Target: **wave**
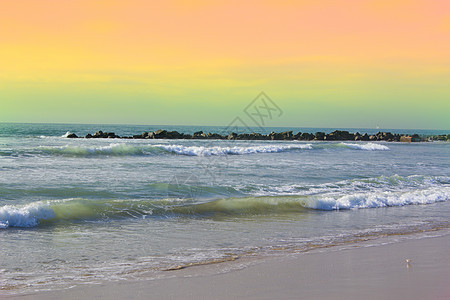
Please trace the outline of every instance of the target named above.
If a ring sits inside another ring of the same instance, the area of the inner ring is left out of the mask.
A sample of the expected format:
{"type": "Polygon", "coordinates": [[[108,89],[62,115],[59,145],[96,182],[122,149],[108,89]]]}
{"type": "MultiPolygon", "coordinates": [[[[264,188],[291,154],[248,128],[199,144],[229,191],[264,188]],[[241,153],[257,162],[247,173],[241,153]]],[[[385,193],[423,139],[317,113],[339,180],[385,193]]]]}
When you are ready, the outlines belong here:
{"type": "Polygon", "coordinates": [[[450,177],[446,176],[437,176],[415,175],[405,176],[393,175],[391,176],[382,176],[369,178],[344,180],[340,181],[313,185],[297,185],[293,184],[289,185],[274,186],[264,185],[238,186],[236,188],[239,192],[251,194],[255,196],[271,196],[294,195],[310,195],[319,194],[340,193],[338,194],[361,192],[392,191],[421,189],[431,187],[438,187],[450,185],[450,177]]]}
{"type": "Polygon", "coordinates": [[[143,219],[149,217],[191,216],[210,217],[218,215],[257,215],[306,212],[310,209],[327,211],[385,207],[427,204],[448,201],[450,197],[450,187],[441,187],[443,186],[409,191],[385,192],[376,191],[341,194],[327,194],[292,196],[231,197],[219,199],[199,201],[195,199],[131,200],[133,199],[113,200],[72,199],[39,201],[25,205],[7,205],[0,207],[0,228],[17,227],[33,227],[43,224],[55,224],[60,222],[105,221],[116,219],[143,219]]]}
{"type": "Polygon", "coordinates": [[[67,138],[71,133],[72,132],[68,131],[63,135],[60,137],[64,138],[67,138]]]}
{"type": "Polygon", "coordinates": [[[0,208],[0,228],[7,228],[11,226],[16,227],[34,227],[38,225],[43,220],[51,219],[55,217],[55,214],[53,210],[48,204],[38,202],[22,206],[6,205],[0,208]]]}
{"type": "Polygon", "coordinates": [[[93,147],[73,146],[68,145],[60,147],[41,147],[39,148],[43,153],[59,155],[84,157],[93,156],[116,156],[139,155],[178,154],[176,155],[195,156],[237,155],[263,153],[275,153],[295,149],[312,149],[312,144],[292,145],[271,145],[240,147],[224,147],[214,146],[210,147],[202,146],[188,146],[172,144],[166,145],[162,144],[154,145],[135,145],[123,143],[111,143],[110,145],[93,147]]]}
{"type": "MultiPolygon", "coordinates": [[[[44,154],[81,157],[98,156],[120,156],[143,155],[151,155],[172,154],[188,156],[211,156],[240,155],[264,153],[275,153],[299,150],[312,150],[342,148],[353,150],[362,150],[369,151],[390,150],[387,146],[373,143],[361,144],[336,143],[324,144],[319,143],[307,144],[300,143],[290,144],[269,144],[254,146],[189,146],[177,144],[158,144],[154,145],[150,144],[145,145],[139,144],[117,143],[113,143],[103,146],[73,146],[73,145],[46,147],[42,146],[37,149],[44,154]]],[[[11,153],[6,151],[5,156],[11,153]]]]}
{"type": "Polygon", "coordinates": [[[169,145],[155,145],[155,147],[159,147],[169,152],[172,152],[180,155],[197,156],[229,155],[241,155],[245,154],[266,153],[274,153],[297,149],[297,150],[304,149],[308,150],[313,149],[312,144],[303,144],[301,145],[267,145],[255,146],[241,147],[237,146],[233,147],[223,147],[215,146],[211,147],[197,146],[169,145]]]}
{"type": "Polygon", "coordinates": [[[351,209],[374,208],[413,205],[430,204],[440,202],[448,201],[450,197],[450,188],[443,188],[439,189],[434,188],[430,189],[402,192],[385,192],[357,193],[335,197],[330,196],[324,197],[312,197],[305,201],[305,207],[322,210],[334,210],[351,209]]]}
{"type": "Polygon", "coordinates": [[[386,146],[381,144],[373,143],[360,144],[352,143],[340,143],[344,146],[348,148],[357,150],[376,151],[380,151],[391,150],[386,146]]]}
{"type": "Polygon", "coordinates": [[[77,187],[37,187],[15,186],[10,186],[6,184],[0,184],[0,190],[1,200],[12,200],[23,199],[30,200],[30,196],[36,200],[46,199],[47,200],[51,199],[72,198],[96,198],[101,199],[118,197],[121,195],[109,189],[101,189],[77,187]]]}
{"type": "Polygon", "coordinates": [[[149,145],[134,145],[123,143],[111,143],[110,145],[104,146],[93,146],[89,147],[83,146],[70,146],[68,145],[60,147],[41,147],[39,148],[43,153],[48,154],[54,154],[59,155],[80,157],[99,156],[117,156],[140,155],[155,155],[164,151],[156,147],[149,145]]]}
{"type": "Polygon", "coordinates": [[[79,198],[95,200],[110,199],[203,199],[210,199],[252,196],[256,197],[265,196],[292,196],[315,195],[319,194],[324,195],[332,193],[339,194],[348,194],[360,192],[397,191],[418,190],[433,187],[450,186],[450,176],[429,176],[421,175],[401,176],[397,175],[389,176],[383,176],[361,179],[353,179],[317,184],[259,184],[255,183],[249,184],[226,185],[222,184],[208,184],[193,175],[185,176],[173,177],[169,182],[154,182],[118,188],[104,188],[100,186],[82,187],[70,186],[48,187],[24,186],[13,186],[6,184],[0,184],[1,201],[26,201],[53,200],[69,198],[79,198]]]}
{"type": "Polygon", "coordinates": [[[390,150],[386,145],[372,143],[360,144],[337,143],[325,144],[318,143],[310,144],[312,143],[304,144],[297,143],[293,144],[280,144],[272,145],[268,144],[256,146],[239,146],[229,147],[211,146],[213,147],[197,146],[171,145],[154,145],[166,151],[181,155],[196,156],[234,155],[238,155],[262,153],[273,153],[284,152],[294,150],[309,150],[329,148],[339,148],[343,147],[352,150],[378,151],[379,150],[390,150]]]}

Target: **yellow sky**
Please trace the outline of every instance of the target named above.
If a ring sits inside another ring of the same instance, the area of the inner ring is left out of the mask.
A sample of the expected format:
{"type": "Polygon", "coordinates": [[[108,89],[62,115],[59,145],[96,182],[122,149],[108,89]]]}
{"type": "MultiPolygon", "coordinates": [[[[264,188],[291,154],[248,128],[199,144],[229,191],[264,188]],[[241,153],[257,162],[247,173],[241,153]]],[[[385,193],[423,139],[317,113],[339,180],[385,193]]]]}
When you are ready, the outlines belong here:
{"type": "Polygon", "coordinates": [[[262,90],[271,96],[286,113],[272,125],[340,127],[450,128],[446,111],[450,111],[450,1],[144,1],[94,1],[26,0],[22,1],[0,0],[0,121],[174,124],[224,125],[235,116],[262,90]]]}

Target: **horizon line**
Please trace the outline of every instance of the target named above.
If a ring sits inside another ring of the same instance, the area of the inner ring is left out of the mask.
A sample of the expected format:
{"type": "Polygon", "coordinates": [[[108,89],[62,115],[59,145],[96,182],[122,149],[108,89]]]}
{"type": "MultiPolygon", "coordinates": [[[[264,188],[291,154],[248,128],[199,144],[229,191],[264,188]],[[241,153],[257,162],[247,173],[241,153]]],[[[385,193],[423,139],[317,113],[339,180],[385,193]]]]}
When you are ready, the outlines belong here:
{"type": "MultiPolygon", "coordinates": [[[[120,126],[174,126],[197,127],[203,127],[201,126],[210,127],[225,127],[230,125],[192,125],[170,124],[146,124],[124,123],[72,123],[50,122],[4,122],[0,121],[0,124],[42,124],[65,125],[104,125],[109,126],[113,125],[120,126]]],[[[360,129],[383,130],[429,130],[450,131],[450,129],[430,128],[402,128],[368,127],[328,127],[302,126],[280,125],[275,126],[248,126],[248,128],[293,128],[326,129],[360,129]]],[[[233,126],[236,127],[247,127],[245,126],[233,126]]]]}

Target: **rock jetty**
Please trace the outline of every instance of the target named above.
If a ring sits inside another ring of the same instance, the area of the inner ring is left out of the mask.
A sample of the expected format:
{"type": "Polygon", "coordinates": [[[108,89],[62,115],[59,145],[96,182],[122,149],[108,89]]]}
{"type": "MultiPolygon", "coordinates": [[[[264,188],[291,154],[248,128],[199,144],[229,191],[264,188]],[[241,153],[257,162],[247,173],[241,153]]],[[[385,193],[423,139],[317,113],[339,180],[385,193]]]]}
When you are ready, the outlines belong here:
{"type": "MultiPolygon", "coordinates": [[[[387,132],[379,132],[373,135],[370,135],[366,133],[362,134],[358,132],[354,133],[347,131],[336,130],[328,134],[324,132],[306,133],[299,132],[295,134],[291,131],[287,131],[278,133],[272,132],[268,134],[252,133],[246,133],[238,134],[233,132],[223,135],[216,133],[206,133],[199,131],[192,134],[179,133],[178,131],[168,131],[160,129],[152,132],[144,132],[141,134],[130,136],[119,136],[112,132],[108,132],[98,131],[93,134],[88,134],[84,137],[88,139],[94,138],[131,139],[204,139],[227,140],[288,140],[311,141],[375,141],[398,142],[444,141],[450,141],[450,134],[445,135],[423,136],[422,137],[417,134],[410,135],[387,132]]],[[[80,138],[74,133],[70,133],[66,138],[80,138]]]]}

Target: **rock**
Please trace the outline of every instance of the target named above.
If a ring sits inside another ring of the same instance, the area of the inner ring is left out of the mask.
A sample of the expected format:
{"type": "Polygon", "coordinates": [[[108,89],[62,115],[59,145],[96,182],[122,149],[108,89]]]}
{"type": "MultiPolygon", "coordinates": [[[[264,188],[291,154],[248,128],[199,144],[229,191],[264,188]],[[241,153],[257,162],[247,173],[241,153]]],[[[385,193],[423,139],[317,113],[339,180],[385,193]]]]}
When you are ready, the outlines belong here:
{"type": "Polygon", "coordinates": [[[171,139],[179,139],[183,138],[183,135],[181,134],[177,131],[168,131],[170,132],[166,132],[166,138],[171,139]]]}
{"type": "Polygon", "coordinates": [[[414,134],[410,137],[412,138],[412,142],[420,142],[421,140],[420,136],[418,134],[414,134]]]}
{"type": "Polygon", "coordinates": [[[284,132],[278,133],[273,132],[269,133],[268,137],[272,140],[292,140],[293,138],[293,136],[292,131],[288,131],[284,132]]]}
{"type": "Polygon", "coordinates": [[[204,139],[206,138],[206,134],[203,133],[203,131],[197,131],[199,132],[195,132],[192,136],[193,139],[204,139]]]}
{"type": "Polygon", "coordinates": [[[208,133],[206,136],[206,138],[211,139],[223,139],[225,138],[221,135],[216,133],[208,133]]]}
{"type": "Polygon", "coordinates": [[[118,136],[113,132],[106,132],[108,133],[104,133],[104,137],[107,138],[119,138],[119,136],[118,136]]]}
{"type": "MultiPolygon", "coordinates": [[[[299,132],[294,135],[292,130],[278,133],[272,132],[266,135],[259,133],[245,133],[239,134],[232,132],[224,136],[217,133],[208,133],[206,134],[202,131],[195,132],[193,135],[181,133],[177,131],[168,131],[160,129],[153,132],[143,132],[142,134],[125,137],[121,137],[112,132],[97,131],[93,135],[87,134],[84,138],[111,138],[134,139],[217,139],[240,140],[303,140],[307,141],[316,140],[339,141],[385,141],[390,142],[409,141],[413,142],[438,140],[443,141],[450,140],[450,134],[436,135],[423,138],[416,134],[410,135],[393,134],[390,132],[378,132],[373,135],[369,135],[365,132],[362,136],[359,132],[353,133],[346,131],[336,130],[328,134],[323,132],[309,133],[303,133],[299,132]]],[[[69,134],[67,138],[78,138],[77,134],[69,134]]]]}
{"type": "Polygon", "coordinates": [[[449,141],[450,139],[450,134],[444,135],[446,134],[443,134],[439,135],[435,135],[431,137],[431,140],[438,141],[449,141]]]}
{"type": "Polygon", "coordinates": [[[375,136],[377,141],[392,141],[394,139],[394,135],[392,133],[388,132],[378,132],[375,136]]]}
{"type": "Polygon", "coordinates": [[[250,135],[252,140],[268,140],[269,138],[269,136],[258,133],[253,133],[251,134],[250,135]]]}
{"type": "Polygon", "coordinates": [[[346,131],[344,131],[336,130],[326,135],[325,138],[327,140],[341,140],[339,141],[346,140],[353,140],[355,139],[354,135],[346,131]]]}
{"type": "Polygon", "coordinates": [[[98,131],[93,135],[88,134],[86,137],[87,138],[121,138],[118,136],[113,132],[108,132],[98,131]]]}
{"type": "Polygon", "coordinates": [[[238,135],[236,133],[232,132],[227,136],[228,141],[229,140],[236,140],[238,135]]]}
{"type": "Polygon", "coordinates": [[[159,130],[153,132],[153,138],[156,139],[163,139],[167,138],[167,132],[168,131],[164,130],[159,129],[159,130]]]}
{"type": "Polygon", "coordinates": [[[313,134],[309,133],[304,132],[306,133],[302,133],[301,138],[301,140],[305,140],[308,141],[313,140],[315,136],[313,134]]]}
{"type": "Polygon", "coordinates": [[[74,133],[70,133],[72,134],[67,135],[67,138],[78,138],[78,136],[74,133]]]}
{"type": "Polygon", "coordinates": [[[293,135],[293,131],[286,131],[281,133],[283,141],[284,140],[292,140],[294,138],[293,135]]]}
{"type": "Polygon", "coordinates": [[[391,132],[387,132],[386,134],[385,132],[384,139],[386,141],[394,141],[394,136],[391,132]]]}
{"type": "Polygon", "coordinates": [[[98,131],[91,137],[94,138],[103,138],[103,131],[98,131]]]}
{"type": "Polygon", "coordinates": [[[325,136],[325,133],[323,132],[316,132],[314,138],[316,140],[324,140],[325,136]]]}
{"type": "Polygon", "coordinates": [[[293,136],[293,139],[298,140],[302,139],[301,138],[302,133],[300,132],[299,132],[293,136]]]}
{"type": "Polygon", "coordinates": [[[369,141],[370,138],[368,134],[366,133],[365,133],[361,136],[360,140],[361,138],[361,141],[369,141]]]}
{"type": "Polygon", "coordinates": [[[242,134],[238,134],[237,139],[238,140],[247,140],[249,139],[249,135],[248,133],[244,133],[242,134]]]}
{"type": "Polygon", "coordinates": [[[281,140],[282,137],[281,136],[279,133],[276,133],[272,131],[272,133],[271,131],[268,135],[271,140],[281,140]]]}
{"type": "Polygon", "coordinates": [[[247,133],[239,134],[235,136],[234,137],[235,133],[230,133],[230,135],[228,135],[227,139],[234,139],[232,138],[239,140],[263,140],[268,139],[268,137],[259,133],[254,133],[254,132],[252,133],[247,133]]]}

